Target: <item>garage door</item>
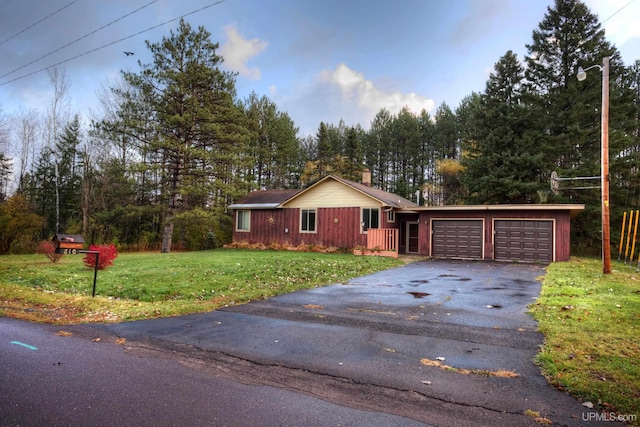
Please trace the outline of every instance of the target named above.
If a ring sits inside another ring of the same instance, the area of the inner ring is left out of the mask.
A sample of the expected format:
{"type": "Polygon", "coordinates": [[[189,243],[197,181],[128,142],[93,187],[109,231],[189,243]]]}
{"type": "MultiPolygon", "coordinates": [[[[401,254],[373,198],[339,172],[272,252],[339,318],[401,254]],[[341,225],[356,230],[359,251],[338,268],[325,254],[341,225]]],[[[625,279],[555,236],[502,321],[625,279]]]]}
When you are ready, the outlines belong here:
{"type": "Polygon", "coordinates": [[[547,263],[553,261],[553,222],[549,220],[495,220],[494,224],[495,242],[495,260],[501,260],[535,262],[543,262],[547,263]]]}
{"type": "Polygon", "coordinates": [[[432,256],[436,257],[451,258],[478,259],[482,259],[483,237],[483,220],[432,220],[432,256]]]}

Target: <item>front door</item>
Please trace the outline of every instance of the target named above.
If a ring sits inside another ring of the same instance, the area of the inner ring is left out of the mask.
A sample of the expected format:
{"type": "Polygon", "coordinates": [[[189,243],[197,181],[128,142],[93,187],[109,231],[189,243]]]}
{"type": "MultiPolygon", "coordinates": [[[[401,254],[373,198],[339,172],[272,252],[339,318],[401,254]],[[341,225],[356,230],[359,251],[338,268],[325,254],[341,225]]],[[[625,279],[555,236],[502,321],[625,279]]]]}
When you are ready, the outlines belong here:
{"type": "Polygon", "coordinates": [[[407,225],[407,242],[406,240],[407,253],[419,253],[419,222],[408,222],[407,225]]]}

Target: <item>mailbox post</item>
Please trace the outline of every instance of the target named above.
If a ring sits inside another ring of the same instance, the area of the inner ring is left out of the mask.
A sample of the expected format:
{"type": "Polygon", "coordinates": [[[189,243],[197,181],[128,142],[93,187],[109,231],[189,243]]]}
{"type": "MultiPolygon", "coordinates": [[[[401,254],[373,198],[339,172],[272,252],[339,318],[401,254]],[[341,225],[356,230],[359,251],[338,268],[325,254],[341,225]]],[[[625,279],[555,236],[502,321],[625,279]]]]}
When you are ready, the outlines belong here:
{"type": "Polygon", "coordinates": [[[55,252],[59,254],[78,254],[82,253],[89,254],[94,254],[96,258],[94,270],[94,276],[92,292],[92,297],[95,297],[97,276],[99,260],[99,251],[83,250],[85,242],[84,238],[80,235],[56,233],[52,239],[56,247],[55,252]]]}

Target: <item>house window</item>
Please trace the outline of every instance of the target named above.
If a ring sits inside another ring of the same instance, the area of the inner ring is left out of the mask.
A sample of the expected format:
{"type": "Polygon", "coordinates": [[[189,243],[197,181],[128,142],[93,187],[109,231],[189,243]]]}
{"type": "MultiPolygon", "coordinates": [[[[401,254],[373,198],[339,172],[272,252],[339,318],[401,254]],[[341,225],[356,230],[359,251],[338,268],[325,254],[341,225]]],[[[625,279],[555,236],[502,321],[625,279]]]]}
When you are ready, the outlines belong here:
{"type": "Polygon", "coordinates": [[[236,231],[243,231],[247,232],[250,231],[250,210],[240,210],[236,212],[236,231]]]}
{"type": "Polygon", "coordinates": [[[365,232],[370,228],[379,228],[379,222],[380,210],[377,208],[362,208],[362,231],[365,232]]]}
{"type": "Polygon", "coordinates": [[[301,209],[301,232],[316,233],[316,209],[301,209]]]}
{"type": "Polygon", "coordinates": [[[387,221],[388,223],[392,223],[395,222],[395,212],[394,210],[391,210],[387,211],[387,221]]]}

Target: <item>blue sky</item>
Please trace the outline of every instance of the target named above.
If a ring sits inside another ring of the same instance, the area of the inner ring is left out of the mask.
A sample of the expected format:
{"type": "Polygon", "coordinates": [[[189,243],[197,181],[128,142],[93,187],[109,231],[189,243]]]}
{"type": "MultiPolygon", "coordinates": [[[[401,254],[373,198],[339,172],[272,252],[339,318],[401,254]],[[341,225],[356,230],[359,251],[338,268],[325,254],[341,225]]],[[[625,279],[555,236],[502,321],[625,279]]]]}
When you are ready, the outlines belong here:
{"type": "MultiPolygon", "coordinates": [[[[347,125],[361,124],[367,130],[374,115],[383,107],[395,113],[405,105],[417,112],[424,108],[433,114],[444,101],[454,110],[462,98],[474,91],[482,91],[495,62],[508,50],[513,50],[522,61],[533,32],[553,0],[367,0],[226,0],[185,18],[193,27],[203,25],[220,45],[219,53],[225,58],[224,68],[238,72],[236,86],[241,99],[253,91],[274,101],[280,110],[288,112],[300,130],[300,136],[315,134],[320,121],[336,124],[343,118],[347,125]]],[[[86,119],[99,112],[96,91],[110,79],[117,79],[121,69],[138,71],[138,61],[151,62],[144,40],[156,42],[177,26],[177,21],[137,35],[141,31],[214,3],[215,0],[32,0],[0,0],[0,85],[0,106],[6,115],[32,109],[45,112],[53,93],[46,72],[35,72],[78,55],[83,55],[62,65],[70,82],[69,94],[71,110],[86,119]],[[139,8],[143,9],[93,34],[86,35],[139,8]],[[80,41],[56,52],[52,52],[81,37],[80,41]],[[132,51],[136,55],[126,56],[122,51],[132,51]],[[24,65],[46,55],[32,64],[24,65]]],[[[640,58],[640,0],[587,0],[586,5],[603,20],[608,39],[619,48],[627,65],[640,58]]]]}

